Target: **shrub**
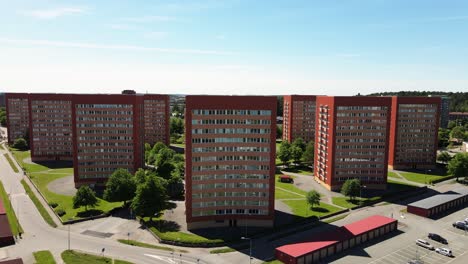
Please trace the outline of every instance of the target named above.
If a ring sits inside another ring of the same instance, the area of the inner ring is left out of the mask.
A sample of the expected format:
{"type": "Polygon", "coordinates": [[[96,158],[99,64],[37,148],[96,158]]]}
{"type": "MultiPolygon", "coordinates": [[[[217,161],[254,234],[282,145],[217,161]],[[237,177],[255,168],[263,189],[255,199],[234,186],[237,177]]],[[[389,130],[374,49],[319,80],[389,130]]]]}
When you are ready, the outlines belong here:
{"type": "Polygon", "coordinates": [[[49,206],[53,207],[51,208],[56,208],[58,205],[58,203],[54,202],[49,202],[49,206]]]}
{"type": "Polygon", "coordinates": [[[66,214],[65,210],[62,208],[59,208],[55,209],[56,214],[60,216],[60,217],[66,214]]]}

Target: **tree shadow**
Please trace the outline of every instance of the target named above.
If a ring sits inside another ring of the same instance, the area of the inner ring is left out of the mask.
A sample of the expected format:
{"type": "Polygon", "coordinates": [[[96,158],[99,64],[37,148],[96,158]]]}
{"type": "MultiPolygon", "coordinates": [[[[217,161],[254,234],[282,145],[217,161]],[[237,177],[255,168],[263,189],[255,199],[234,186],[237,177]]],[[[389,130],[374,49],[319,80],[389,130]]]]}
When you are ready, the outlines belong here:
{"type": "Polygon", "coordinates": [[[168,232],[176,232],[180,231],[181,226],[177,223],[173,221],[168,221],[160,219],[156,219],[158,220],[150,220],[146,222],[146,225],[149,227],[153,227],[157,229],[161,232],[163,233],[168,232]]]}
{"type": "Polygon", "coordinates": [[[325,208],[319,207],[311,207],[310,210],[312,211],[324,213],[330,212],[331,211],[325,208]]]}
{"type": "Polygon", "coordinates": [[[83,218],[95,216],[103,214],[103,211],[98,209],[88,209],[88,210],[77,212],[76,216],[83,218]]]}

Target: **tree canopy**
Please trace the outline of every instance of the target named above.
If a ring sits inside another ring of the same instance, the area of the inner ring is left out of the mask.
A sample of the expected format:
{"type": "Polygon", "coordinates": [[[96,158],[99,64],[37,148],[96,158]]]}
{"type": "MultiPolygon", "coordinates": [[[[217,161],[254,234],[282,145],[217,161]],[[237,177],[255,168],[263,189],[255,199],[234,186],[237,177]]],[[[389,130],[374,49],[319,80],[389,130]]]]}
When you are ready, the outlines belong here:
{"type": "Polygon", "coordinates": [[[132,175],[125,169],[118,169],[112,173],[112,174],[109,178],[106,184],[106,188],[104,192],[104,199],[111,202],[114,202],[123,201],[125,205],[127,201],[131,200],[135,196],[136,188],[136,183],[132,175]]]}
{"type": "Polygon", "coordinates": [[[131,206],[135,213],[140,216],[146,217],[150,217],[150,220],[154,216],[160,213],[166,207],[166,203],[168,199],[166,193],[166,189],[164,179],[157,177],[154,175],[149,175],[145,183],[138,185],[136,195],[133,200],[131,206]]]}
{"type": "Polygon", "coordinates": [[[307,202],[312,208],[316,205],[319,206],[320,204],[320,202],[321,194],[315,190],[310,190],[312,191],[307,192],[306,198],[307,202]]]}
{"type": "Polygon", "coordinates": [[[278,157],[284,165],[286,165],[288,164],[290,159],[291,159],[290,145],[287,141],[283,141],[280,146],[280,147],[279,151],[277,155],[278,157]]]}
{"type": "Polygon", "coordinates": [[[314,142],[312,141],[310,141],[307,145],[303,154],[303,159],[306,163],[313,164],[314,162],[314,142]]]}
{"type": "Polygon", "coordinates": [[[24,138],[20,137],[21,138],[18,138],[14,141],[13,146],[13,147],[18,149],[20,150],[24,150],[28,149],[28,144],[26,140],[24,138]]]}
{"type": "Polygon", "coordinates": [[[441,153],[437,155],[437,160],[443,163],[448,163],[451,159],[452,158],[448,152],[444,151],[441,152],[441,153]]]}
{"type": "Polygon", "coordinates": [[[457,153],[448,163],[448,167],[447,165],[448,170],[447,173],[457,178],[457,182],[460,177],[465,177],[465,181],[468,180],[468,153],[457,153]]]}
{"type": "Polygon", "coordinates": [[[99,202],[95,194],[95,192],[85,185],[84,185],[79,188],[77,192],[73,198],[73,208],[78,208],[84,206],[86,211],[88,210],[88,206],[91,207],[95,207],[99,202]]]}
{"type": "Polygon", "coordinates": [[[359,179],[348,179],[343,185],[341,189],[341,193],[346,196],[350,197],[351,200],[355,200],[355,197],[359,195],[361,190],[361,183],[359,179]]]}

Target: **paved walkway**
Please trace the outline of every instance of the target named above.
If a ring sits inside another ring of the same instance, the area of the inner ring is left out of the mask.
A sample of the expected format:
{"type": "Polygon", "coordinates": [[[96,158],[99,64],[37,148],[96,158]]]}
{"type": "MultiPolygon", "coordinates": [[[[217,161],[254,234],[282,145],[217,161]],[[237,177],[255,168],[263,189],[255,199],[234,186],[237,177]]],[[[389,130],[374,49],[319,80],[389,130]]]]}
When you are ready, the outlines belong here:
{"type": "Polygon", "coordinates": [[[407,180],[406,178],[401,175],[401,171],[395,170],[389,170],[387,171],[395,173],[398,178],[392,177],[387,177],[389,178],[395,181],[396,181],[409,184],[414,185],[421,187],[425,186],[425,184],[420,183],[412,181],[407,180]]]}
{"type": "MultiPolygon", "coordinates": [[[[73,175],[72,175],[57,179],[51,182],[47,185],[47,188],[52,192],[63,195],[69,196],[73,196],[76,194],[77,190],[75,187],[74,183],[74,179],[73,175]]],[[[59,174],[61,173],[57,173],[55,174],[59,174]]]]}

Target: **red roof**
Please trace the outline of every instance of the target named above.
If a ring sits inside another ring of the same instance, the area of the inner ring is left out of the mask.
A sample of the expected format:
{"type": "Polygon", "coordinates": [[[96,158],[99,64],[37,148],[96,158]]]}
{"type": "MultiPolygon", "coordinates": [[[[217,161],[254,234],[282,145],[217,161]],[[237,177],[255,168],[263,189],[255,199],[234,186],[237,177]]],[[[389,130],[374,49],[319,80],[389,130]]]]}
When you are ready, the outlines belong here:
{"type": "Polygon", "coordinates": [[[335,229],[330,231],[317,234],[307,242],[286,245],[276,248],[276,250],[293,257],[298,257],[320,249],[325,248],[331,245],[348,239],[366,232],[397,221],[395,219],[377,215],[372,216],[347,225],[335,229]]]}
{"type": "Polygon", "coordinates": [[[311,252],[324,248],[335,243],[340,242],[338,241],[319,241],[315,242],[309,242],[292,244],[286,245],[276,248],[276,250],[280,251],[289,255],[293,257],[298,257],[308,253],[311,252]]]}
{"type": "Polygon", "coordinates": [[[352,234],[355,236],[359,235],[368,231],[396,221],[395,219],[382,216],[378,215],[374,215],[374,216],[369,217],[350,224],[343,226],[345,228],[352,234]]]}
{"type": "Polygon", "coordinates": [[[2,201],[2,199],[0,199],[0,215],[2,215],[6,214],[6,211],[2,201]]]}

